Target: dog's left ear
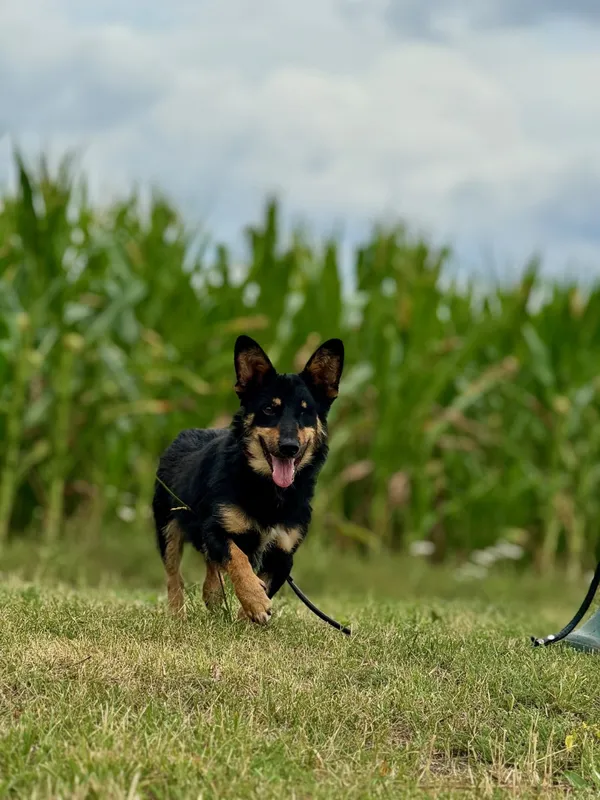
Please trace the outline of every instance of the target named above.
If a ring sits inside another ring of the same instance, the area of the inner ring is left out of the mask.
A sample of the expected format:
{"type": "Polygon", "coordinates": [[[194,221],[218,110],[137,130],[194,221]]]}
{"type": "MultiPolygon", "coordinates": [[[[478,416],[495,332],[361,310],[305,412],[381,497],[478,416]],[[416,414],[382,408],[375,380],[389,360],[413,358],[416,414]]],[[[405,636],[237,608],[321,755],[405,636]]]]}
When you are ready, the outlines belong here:
{"type": "Polygon", "coordinates": [[[234,361],[237,380],[235,386],[236,394],[241,398],[250,390],[260,388],[266,381],[275,376],[276,372],[269,358],[259,344],[251,338],[245,335],[240,335],[236,341],[234,352],[234,361]]]}
{"type": "Polygon", "coordinates": [[[339,383],[343,369],[344,357],[344,345],[340,339],[330,339],[321,345],[310,358],[300,375],[314,395],[329,406],[338,395],[339,383]]]}

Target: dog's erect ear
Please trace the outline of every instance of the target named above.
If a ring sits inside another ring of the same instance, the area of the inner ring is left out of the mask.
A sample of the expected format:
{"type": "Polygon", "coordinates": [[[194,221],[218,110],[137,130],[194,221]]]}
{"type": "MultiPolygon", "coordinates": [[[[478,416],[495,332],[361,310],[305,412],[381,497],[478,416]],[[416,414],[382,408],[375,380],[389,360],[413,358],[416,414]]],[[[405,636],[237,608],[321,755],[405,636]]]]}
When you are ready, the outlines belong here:
{"type": "Polygon", "coordinates": [[[235,387],[236,394],[241,398],[249,391],[260,387],[270,378],[276,374],[274,367],[266,354],[257,342],[248,336],[240,335],[236,341],[234,352],[234,361],[237,381],[235,387]]]}
{"type": "Polygon", "coordinates": [[[314,395],[325,403],[330,404],[334,401],[338,394],[339,383],[343,369],[344,357],[344,345],[340,339],[330,339],[321,345],[310,358],[300,375],[314,395]]]}

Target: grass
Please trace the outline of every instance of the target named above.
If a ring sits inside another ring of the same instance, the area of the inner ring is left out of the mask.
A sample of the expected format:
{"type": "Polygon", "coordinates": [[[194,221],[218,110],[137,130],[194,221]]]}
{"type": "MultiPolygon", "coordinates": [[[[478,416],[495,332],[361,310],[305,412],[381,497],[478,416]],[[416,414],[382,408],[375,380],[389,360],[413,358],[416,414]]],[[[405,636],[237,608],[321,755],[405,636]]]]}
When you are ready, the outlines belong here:
{"type": "MultiPolygon", "coordinates": [[[[26,570],[4,573],[0,595],[0,796],[46,798],[189,798],[255,797],[328,798],[502,796],[562,796],[574,787],[591,796],[598,790],[600,675],[596,658],[559,647],[535,651],[527,640],[530,633],[545,634],[562,625],[573,612],[583,590],[504,571],[485,581],[457,581],[450,568],[434,569],[415,560],[362,562],[340,556],[333,571],[330,554],[308,550],[298,564],[297,579],[333,615],[352,623],[354,635],[348,640],[313,617],[286,588],[278,599],[275,618],[266,630],[207,614],[193,585],[185,622],[169,618],[157,572],[147,572],[145,590],[107,566],[100,586],[83,588],[82,574],[71,570],[78,557],[76,545],[61,563],[48,550],[38,559],[36,584],[25,579],[26,570]]],[[[195,580],[195,564],[188,558],[186,576],[195,580]]],[[[148,566],[158,561],[147,547],[148,566]]]]}

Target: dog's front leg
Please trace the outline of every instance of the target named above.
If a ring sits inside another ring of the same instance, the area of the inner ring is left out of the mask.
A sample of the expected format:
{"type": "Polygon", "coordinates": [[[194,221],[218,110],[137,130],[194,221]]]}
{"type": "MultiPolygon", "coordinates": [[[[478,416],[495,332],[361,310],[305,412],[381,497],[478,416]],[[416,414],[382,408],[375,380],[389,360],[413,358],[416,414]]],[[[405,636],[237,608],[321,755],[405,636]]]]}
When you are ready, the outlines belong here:
{"type": "Polygon", "coordinates": [[[264,583],[254,572],[248,556],[236,543],[234,539],[259,538],[253,530],[253,523],[238,506],[224,504],[220,506],[218,516],[212,518],[205,526],[203,534],[204,545],[207,559],[228,574],[242,608],[242,615],[259,624],[266,624],[271,616],[271,603],[264,583]]]}
{"type": "Polygon", "coordinates": [[[293,554],[275,546],[270,548],[263,557],[261,566],[259,572],[259,577],[266,586],[268,597],[272,599],[285,582],[291,571],[293,564],[293,554]]]}
{"type": "Polygon", "coordinates": [[[269,621],[272,611],[272,604],[267,594],[265,584],[253,571],[249,559],[234,542],[229,541],[229,558],[226,563],[226,569],[232,582],[236,594],[241,604],[245,616],[257,624],[265,624],[269,621]]]}

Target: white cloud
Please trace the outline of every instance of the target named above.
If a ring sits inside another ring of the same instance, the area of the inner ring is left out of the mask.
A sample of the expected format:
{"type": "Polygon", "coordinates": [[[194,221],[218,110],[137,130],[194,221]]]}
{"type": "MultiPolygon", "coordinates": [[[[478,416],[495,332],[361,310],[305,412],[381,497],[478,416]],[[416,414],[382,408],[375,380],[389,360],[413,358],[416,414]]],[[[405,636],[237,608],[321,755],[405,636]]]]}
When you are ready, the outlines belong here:
{"type": "MultiPolygon", "coordinates": [[[[569,35],[558,39],[540,4],[525,19],[516,5],[495,5],[483,22],[474,4],[458,18],[455,4],[438,5],[437,15],[426,14],[418,1],[389,3],[384,0],[306,0],[301,5],[272,0],[208,0],[202,3],[174,0],[168,9],[156,2],[117,4],[115,0],[99,0],[90,8],[74,0],[26,0],[0,7],[0,124],[25,143],[80,146],[97,190],[127,187],[135,179],[159,182],[195,214],[207,214],[212,229],[227,237],[256,214],[265,193],[275,189],[286,199],[286,206],[323,230],[343,221],[351,234],[379,215],[402,215],[441,236],[453,238],[466,257],[484,248],[523,261],[535,247],[548,247],[551,268],[560,269],[569,258],[600,267],[600,225],[595,224],[587,202],[600,196],[600,96],[596,90],[600,69],[600,46],[576,19],[570,20],[569,35]]],[[[594,7],[582,2],[571,6],[572,13],[594,15],[594,7]]]]}

